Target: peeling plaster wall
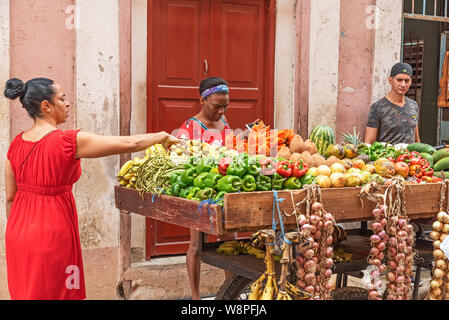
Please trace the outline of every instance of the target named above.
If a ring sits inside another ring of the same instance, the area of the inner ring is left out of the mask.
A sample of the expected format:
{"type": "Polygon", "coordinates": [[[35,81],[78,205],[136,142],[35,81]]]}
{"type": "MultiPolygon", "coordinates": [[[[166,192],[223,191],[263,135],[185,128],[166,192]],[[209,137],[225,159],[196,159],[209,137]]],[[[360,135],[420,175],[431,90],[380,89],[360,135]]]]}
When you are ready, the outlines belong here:
{"type": "Polygon", "coordinates": [[[296,21],[295,17],[296,11],[296,0],[283,0],[277,1],[276,14],[275,58],[274,118],[274,126],[279,129],[286,128],[294,128],[294,106],[295,50],[295,41],[296,21]]]}
{"type": "Polygon", "coordinates": [[[339,38],[340,22],[340,0],[330,0],[326,1],[310,1],[310,35],[309,76],[309,114],[308,129],[309,133],[316,125],[325,124],[336,130],[336,115],[337,109],[338,87],[339,38]]]}
{"type": "MultiPolygon", "coordinates": [[[[147,0],[132,0],[132,96],[131,119],[131,134],[139,134],[147,132],[147,51],[147,0]]],[[[139,215],[131,214],[131,247],[141,249],[143,255],[145,244],[145,217],[139,215]]],[[[138,156],[142,158],[145,152],[133,153],[133,157],[138,156]]]]}
{"type": "Polygon", "coordinates": [[[390,88],[388,79],[391,68],[395,63],[400,62],[401,57],[402,27],[402,0],[376,0],[376,9],[377,18],[374,51],[373,85],[372,98],[372,102],[379,100],[389,92],[390,88]]]}
{"type": "MultiPolygon", "coordinates": [[[[9,55],[10,43],[10,30],[9,7],[9,0],[0,0],[0,84],[4,84],[9,79],[10,67],[10,59],[9,55]]],[[[6,158],[6,154],[9,147],[10,137],[10,124],[9,103],[2,93],[0,96],[0,154],[2,155],[0,158],[0,172],[3,173],[6,158]]],[[[6,212],[5,208],[6,204],[5,199],[5,186],[4,179],[0,179],[0,256],[5,255],[5,248],[4,241],[6,225],[6,212]]],[[[0,270],[4,270],[5,265],[0,264],[0,270]]],[[[2,271],[0,271],[0,278],[2,277],[2,271]]],[[[2,279],[0,279],[0,285],[2,283],[2,279]]]]}
{"type": "MultiPolygon", "coordinates": [[[[119,135],[119,11],[118,0],[77,0],[78,20],[76,51],[77,127],[85,131],[105,135],[119,135]]],[[[82,247],[86,249],[110,247],[118,247],[119,216],[114,203],[114,194],[113,187],[116,183],[115,176],[119,169],[119,156],[110,156],[99,159],[82,159],[83,174],[76,185],[76,201],[79,217],[79,228],[82,247]]]]}

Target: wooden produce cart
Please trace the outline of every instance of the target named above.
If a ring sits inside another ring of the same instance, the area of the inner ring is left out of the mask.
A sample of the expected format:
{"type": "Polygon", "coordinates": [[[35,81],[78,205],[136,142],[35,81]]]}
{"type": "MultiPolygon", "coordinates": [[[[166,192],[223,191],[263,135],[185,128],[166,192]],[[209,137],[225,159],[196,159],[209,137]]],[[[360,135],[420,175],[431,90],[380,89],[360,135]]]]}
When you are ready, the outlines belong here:
{"type": "MultiPolygon", "coordinates": [[[[234,277],[226,280],[217,296],[217,299],[237,299],[236,293],[251,282],[258,278],[265,270],[263,259],[243,255],[231,256],[216,253],[217,243],[204,243],[204,234],[210,234],[218,236],[233,232],[252,232],[272,227],[273,215],[273,192],[229,193],[225,195],[223,207],[213,204],[201,206],[199,202],[165,195],[158,196],[147,193],[142,197],[137,190],[115,186],[115,198],[116,206],[121,212],[121,259],[124,271],[130,267],[130,230],[129,213],[139,214],[147,217],[200,231],[202,235],[200,240],[201,260],[206,263],[234,273],[234,277]]],[[[322,204],[325,210],[333,214],[337,223],[366,221],[371,220],[371,211],[375,208],[375,203],[360,197],[361,187],[346,188],[339,188],[321,189],[322,204]]],[[[419,185],[406,185],[404,192],[408,216],[412,220],[416,219],[434,217],[440,210],[440,193],[445,184],[421,184],[419,185]]],[[[339,275],[346,273],[359,272],[367,267],[366,256],[369,249],[369,243],[362,233],[349,236],[349,241],[344,241],[350,246],[353,253],[353,262],[345,263],[336,263],[333,272],[339,275]]],[[[278,199],[283,199],[279,204],[280,211],[288,214],[284,222],[285,229],[296,229],[297,225],[295,216],[291,214],[296,204],[302,201],[306,196],[306,190],[283,190],[277,191],[278,199]]],[[[416,242],[417,247],[423,245],[423,251],[428,244],[416,242]]],[[[387,187],[382,185],[380,192],[384,193],[387,187]]]]}

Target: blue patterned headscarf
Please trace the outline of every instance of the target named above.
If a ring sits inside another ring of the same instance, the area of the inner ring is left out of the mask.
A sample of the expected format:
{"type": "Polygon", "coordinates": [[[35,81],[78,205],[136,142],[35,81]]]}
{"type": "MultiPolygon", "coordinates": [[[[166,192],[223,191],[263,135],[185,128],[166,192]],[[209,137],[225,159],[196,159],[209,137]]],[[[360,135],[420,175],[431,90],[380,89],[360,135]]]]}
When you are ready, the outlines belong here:
{"type": "Polygon", "coordinates": [[[229,93],[229,90],[227,85],[221,84],[207,89],[201,93],[201,95],[204,99],[205,98],[215,93],[229,93]]]}

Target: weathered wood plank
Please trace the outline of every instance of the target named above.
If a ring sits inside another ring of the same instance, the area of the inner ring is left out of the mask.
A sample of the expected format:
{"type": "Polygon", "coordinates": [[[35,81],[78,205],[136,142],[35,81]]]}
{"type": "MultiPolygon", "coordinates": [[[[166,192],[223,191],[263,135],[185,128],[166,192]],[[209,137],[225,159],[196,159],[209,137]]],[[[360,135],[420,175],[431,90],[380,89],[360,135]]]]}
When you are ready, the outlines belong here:
{"type": "MultiPolygon", "coordinates": [[[[251,230],[271,226],[273,217],[273,192],[253,192],[251,193],[226,194],[224,200],[224,224],[223,229],[227,231],[243,230],[251,230]]],[[[339,222],[344,222],[368,220],[371,219],[370,213],[375,207],[374,203],[367,200],[363,200],[363,206],[359,196],[361,188],[338,188],[334,189],[322,189],[322,200],[325,210],[334,214],[335,218],[339,222]]],[[[426,184],[422,185],[406,185],[405,194],[408,215],[411,219],[430,217],[434,216],[439,210],[441,184],[426,184]]],[[[293,213],[294,204],[303,200],[306,195],[306,190],[281,191],[278,191],[278,197],[285,200],[279,204],[281,212],[293,213]]],[[[291,216],[285,221],[285,225],[296,225],[295,217],[291,216]]],[[[386,188],[385,186],[381,188],[381,193],[385,192],[386,188]]],[[[300,208],[304,210],[304,205],[300,208]]],[[[277,210],[275,213],[277,218],[277,210]]]]}
{"type": "Polygon", "coordinates": [[[154,196],[151,194],[145,194],[143,199],[137,190],[116,186],[115,189],[115,202],[118,209],[123,210],[173,224],[193,229],[210,234],[218,235],[222,233],[222,211],[220,206],[215,205],[203,206],[200,210],[198,202],[176,197],[163,195],[159,196],[154,196]]]}

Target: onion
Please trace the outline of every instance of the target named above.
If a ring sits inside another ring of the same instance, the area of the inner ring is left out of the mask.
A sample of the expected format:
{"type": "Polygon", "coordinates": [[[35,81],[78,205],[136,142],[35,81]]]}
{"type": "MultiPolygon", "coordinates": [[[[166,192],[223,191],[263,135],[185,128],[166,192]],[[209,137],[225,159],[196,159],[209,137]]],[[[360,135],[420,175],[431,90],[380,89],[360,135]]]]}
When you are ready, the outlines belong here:
{"type": "Polygon", "coordinates": [[[414,233],[414,230],[413,225],[409,224],[408,224],[405,229],[405,231],[406,231],[410,234],[414,233]]]}
{"type": "Polygon", "coordinates": [[[309,260],[312,259],[315,254],[314,250],[310,249],[308,250],[304,253],[304,257],[309,260]]]}
{"type": "Polygon", "coordinates": [[[442,259],[438,259],[435,261],[435,265],[437,268],[444,269],[442,270],[446,269],[446,262],[442,259]]]}
{"type": "Polygon", "coordinates": [[[297,272],[297,276],[300,280],[304,280],[304,278],[306,274],[304,269],[303,268],[299,268],[297,272]]]}
{"type": "Polygon", "coordinates": [[[445,286],[446,290],[449,290],[449,282],[446,282],[445,286]]]}
{"type": "Polygon", "coordinates": [[[309,293],[314,293],[315,289],[314,286],[306,286],[304,290],[309,293]]]}
{"type": "Polygon", "coordinates": [[[319,231],[314,232],[314,236],[313,236],[315,240],[317,240],[321,239],[321,235],[322,235],[321,231],[317,230],[319,231]]]}
{"type": "Polygon", "coordinates": [[[396,287],[397,288],[395,284],[391,282],[387,284],[387,288],[392,291],[396,291],[396,287]]]}
{"type": "Polygon", "coordinates": [[[449,273],[447,273],[446,275],[446,279],[449,283],[449,273]]]}
{"type": "Polygon", "coordinates": [[[436,268],[435,269],[433,273],[434,277],[438,279],[439,279],[443,277],[444,277],[445,273],[442,269],[436,268]]]}
{"type": "Polygon", "coordinates": [[[400,274],[404,272],[405,268],[401,265],[399,265],[398,267],[397,265],[396,272],[400,274]]]}
{"type": "Polygon", "coordinates": [[[371,226],[373,231],[378,232],[382,230],[383,228],[384,227],[380,224],[382,223],[376,222],[371,225],[373,226],[371,226]]]}
{"type": "Polygon", "coordinates": [[[393,294],[388,294],[386,298],[388,300],[396,300],[396,296],[393,294]]]}
{"type": "Polygon", "coordinates": [[[407,246],[406,249],[406,251],[408,254],[413,252],[413,247],[411,246],[407,246]]]}
{"type": "Polygon", "coordinates": [[[412,267],[407,267],[404,269],[404,273],[407,275],[412,275],[412,267]]]}
{"type": "Polygon", "coordinates": [[[372,215],[376,218],[380,218],[383,213],[381,209],[376,208],[376,210],[375,208],[372,212],[372,215]]]}
{"type": "Polygon", "coordinates": [[[444,233],[449,233],[449,225],[448,223],[444,223],[446,224],[443,224],[443,227],[441,231],[444,233]]]}
{"type": "Polygon", "coordinates": [[[316,281],[315,275],[313,273],[309,273],[305,275],[304,280],[307,284],[315,285],[314,281],[316,281]]]}
{"type": "Polygon", "coordinates": [[[317,229],[320,230],[323,228],[323,223],[324,222],[320,221],[316,224],[317,229]]]}
{"type": "Polygon", "coordinates": [[[296,283],[299,288],[303,289],[307,286],[306,285],[304,281],[298,280],[297,283],[296,283]]]}
{"type": "Polygon", "coordinates": [[[318,202],[314,202],[312,205],[312,210],[316,212],[319,211],[321,211],[323,209],[323,205],[322,204],[318,202]]]}
{"type": "Polygon", "coordinates": [[[397,236],[400,238],[406,238],[408,235],[406,231],[400,230],[402,231],[398,231],[397,234],[397,236]]]}
{"type": "Polygon", "coordinates": [[[305,231],[309,230],[310,231],[312,226],[310,224],[306,223],[301,226],[301,231],[305,231]]]}
{"type": "Polygon", "coordinates": [[[312,234],[316,232],[317,230],[316,226],[312,225],[311,224],[310,231],[312,234]]]}
{"type": "Polygon", "coordinates": [[[305,258],[299,255],[296,257],[296,260],[299,265],[303,265],[305,261],[304,259],[305,258]]]}
{"type": "Polygon", "coordinates": [[[310,223],[314,225],[317,224],[320,219],[319,218],[317,215],[310,215],[309,219],[310,223]]]}
{"type": "Polygon", "coordinates": [[[392,255],[394,255],[392,256],[396,255],[397,251],[395,247],[391,246],[392,247],[388,247],[388,252],[392,255]]]}
{"type": "Polygon", "coordinates": [[[430,238],[433,240],[437,240],[441,237],[440,236],[439,232],[433,231],[430,233],[430,238]]]}
{"type": "Polygon", "coordinates": [[[374,285],[371,283],[367,283],[366,286],[367,290],[372,291],[370,290],[374,290],[374,285]]]}
{"type": "Polygon", "coordinates": [[[405,242],[400,242],[398,245],[398,250],[400,251],[404,251],[405,248],[406,250],[406,246],[407,246],[405,242]]]}
{"type": "Polygon", "coordinates": [[[325,273],[324,274],[325,278],[330,278],[332,275],[332,270],[330,269],[326,269],[325,273]]]}
{"type": "Polygon", "coordinates": [[[396,262],[392,260],[391,259],[388,263],[389,269],[395,271],[397,267],[396,262]]]}
{"type": "Polygon", "coordinates": [[[377,300],[378,296],[379,295],[377,291],[373,290],[369,292],[369,299],[373,300],[377,300]]]}
{"type": "Polygon", "coordinates": [[[401,276],[396,277],[396,282],[397,284],[401,284],[404,283],[404,278],[405,280],[404,276],[401,275],[401,276]]]}
{"type": "Polygon", "coordinates": [[[379,272],[381,272],[381,273],[385,271],[385,267],[386,269],[385,264],[384,266],[383,264],[378,267],[379,268],[379,272]]]}
{"type": "Polygon", "coordinates": [[[373,259],[372,262],[373,265],[378,267],[379,266],[381,265],[381,260],[377,259],[373,259]]]}
{"type": "Polygon", "coordinates": [[[397,232],[397,228],[393,226],[390,226],[389,229],[389,234],[396,234],[397,232]]]}
{"type": "Polygon", "coordinates": [[[325,241],[325,244],[328,246],[332,245],[333,239],[333,237],[332,236],[328,236],[325,241]]]}
{"type": "Polygon", "coordinates": [[[414,237],[412,236],[410,236],[406,238],[405,241],[407,244],[412,244],[414,241],[414,237]]]}
{"type": "Polygon", "coordinates": [[[319,258],[316,256],[315,256],[310,260],[312,261],[316,264],[314,265],[318,265],[319,261],[319,258]]]}
{"type": "Polygon", "coordinates": [[[308,261],[304,263],[304,268],[307,272],[312,273],[316,271],[316,264],[311,260],[308,261]]]}
{"type": "Polygon", "coordinates": [[[301,214],[300,216],[299,214],[298,220],[298,224],[301,226],[305,225],[307,223],[307,219],[305,215],[301,214]]]}
{"type": "Polygon", "coordinates": [[[438,232],[442,230],[443,226],[443,224],[439,221],[435,221],[432,225],[433,230],[438,232]]]}
{"type": "Polygon", "coordinates": [[[371,235],[370,237],[370,241],[376,244],[380,242],[381,240],[379,236],[375,235],[371,235]]]}
{"type": "Polygon", "coordinates": [[[332,285],[330,283],[326,283],[325,288],[327,291],[333,290],[332,289],[332,285]]]}
{"type": "Polygon", "coordinates": [[[323,226],[325,230],[329,230],[333,225],[333,222],[331,221],[326,221],[323,226]]]}
{"type": "Polygon", "coordinates": [[[381,239],[385,237],[386,233],[384,230],[382,230],[376,235],[380,236],[378,237],[381,238],[381,239]]]}
{"type": "Polygon", "coordinates": [[[397,246],[397,241],[396,237],[390,237],[390,239],[388,241],[389,245],[393,247],[397,246]]]}
{"type": "Polygon", "coordinates": [[[375,269],[374,268],[371,272],[371,276],[375,278],[379,277],[380,275],[380,274],[379,270],[375,269]]]}
{"type": "Polygon", "coordinates": [[[384,228],[387,224],[387,220],[384,218],[383,217],[380,221],[381,224],[384,228]]]}
{"type": "Polygon", "coordinates": [[[433,257],[437,259],[440,259],[444,257],[444,254],[442,250],[440,249],[435,249],[433,252],[433,257]]]}
{"type": "Polygon", "coordinates": [[[312,247],[314,250],[318,250],[319,248],[319,243],[315,241],[314,241],[312,245],[312,247]]]}
{"type": "Polygon", "coordinates": [[[441,290],[440,288],[436,288],[431,290],[431,294],[435,297],[437,297],[441,295],[441,290]]]}
{"type": "Polygon", "coordinates": [[[403,253],[399,253],[394,257],[395,261],[399,263],[401,261],[405,259],[405,255],[403,253]]]}
{"type": "Polygon", "coordinates": [[[333,260],[332,258],[328,258],[325,262],[325,267],[326,269],[330,269],[331,268],[333,264],[333,260]]]}
{"type": "Polygon", "coordinates": [[[377,245],[378,250],[383,251],[384,251],[385,247],[386,247],[385,243],[381,242],[377,245]]]}
{"type": "Polygon", "coordinates": [[[328,257],[332,257],[333,253],[333,251],[332,247],[327,247],[326,250],[326,256],[328,257]]]}
{"type": "Polygon", "coordinates": [[[396,277],[394,273],[392,272],[388,272],[387,274],[387,278],[389,282],[394,282],[396,281],[396,277]]]}
{"type": "Polygon", "coordinates": [[[433,289],[439,288],[440,286],[441,285],[437,282],[439,281],[433,280],[430,282],[430,287],[433,289]]]}
{"type": "Polygon", "coordinates": [[[399,229],[400,227],[401,229],[405,227],[407,224],[407,220],[405,219],[399,219],[398,222],[399,229]]]}
{"type": "Polygon", "coordinates": [[[443,242],[444,240],[448,235],[447,233],[441,233],[440,237],[440,241],[443,242]]]}
{"type": "Polygon", "coordinates": [[[376,289],[380,289],[382,286],[383,282],[381,280],[377,280],[379,281],[376,281],[374,285],[376,289]]]}
{"type": "Polygon", "coordinates": [[[386,212],[388,209],[389,208],[385,205],[380,205],[378,208],[383,212],[381,213],[386,213],[386,212]]]}
{"type": "Polygon", "coordinates": [[[370,254],[374,256],[378,256],[380,252],[378,248],[377,247],[373,247],[372,249],[371,247],[370,254]]]}

